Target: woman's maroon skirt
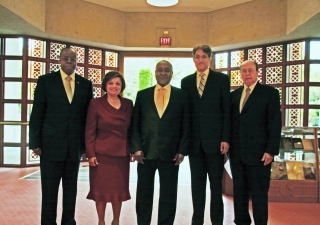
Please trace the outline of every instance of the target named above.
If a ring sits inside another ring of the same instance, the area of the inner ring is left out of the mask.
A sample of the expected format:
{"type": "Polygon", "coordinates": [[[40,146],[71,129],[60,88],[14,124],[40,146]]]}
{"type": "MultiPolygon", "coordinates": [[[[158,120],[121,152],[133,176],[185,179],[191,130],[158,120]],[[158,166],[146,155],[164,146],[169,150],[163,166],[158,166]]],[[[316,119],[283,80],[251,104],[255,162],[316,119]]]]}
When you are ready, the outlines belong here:
{"type": "Polygon", "coordinates": [[[131,198],[129,190],[129,182],[130,156],[120,157],[110,156],[106,155],[96,154],[98,165],[94,167],[90,167],[89,175],[90,179],[90,190],[88,194],[87,199],[91,199],[97,202],[120,202],[128,200],[131,198]]]}

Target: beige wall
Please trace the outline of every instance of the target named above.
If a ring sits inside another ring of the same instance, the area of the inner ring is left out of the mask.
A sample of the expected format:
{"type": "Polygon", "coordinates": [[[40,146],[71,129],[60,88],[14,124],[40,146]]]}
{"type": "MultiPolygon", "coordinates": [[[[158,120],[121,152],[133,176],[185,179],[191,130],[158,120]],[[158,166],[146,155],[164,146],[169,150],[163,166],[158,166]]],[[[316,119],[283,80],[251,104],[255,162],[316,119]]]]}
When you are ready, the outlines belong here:
{"type": "MultiPolygon", "coordinates": [[[[135,47],[159,47],[159,35],[157,35],[157,29],[175,29],[175,34],[174,47],[188,47],[193,46],[198,40],[205,42],[207,41],[208,34],[207,31],[207,14],[203,13],[127,13],[126,16],[126,46],[135,47]]],[[[161,35],[164,37],[167,35],[161,35]]],[[[169,36],[171,35],[169,31],[169,36]]]]}
{"type": "Polygon", "coordinates": [[[19,16],[23,19],[42,31],[45,31],[45,5],[46,1],[44,0],[0,0],[0,4],[19,16]]]}
{"type": "Polygon", "coordinates": [[[248,42],[280,36],[286,35],[286,21],[287,1],[283,0],[257,0],[254,1],[216,11],[209,13],[209,23],[208,27],[209,31],[209,42],[210,46],[219,46],[244,42],[248,42]]]}
{"type": "Polygon", "coordinates": [[[46,32],[57,35],[103,43],[121,46],[125,46],[125,13],[119,11],[89,3],[81,0],[74,0],[70,1],[62,0],[46,0],[46,32]]]}
{"type": "Polygon", "coordinates": [[[287,34],[291,32],[320,12],[320,0],[286,0],[288,1],[287,10],[287,34]]]}

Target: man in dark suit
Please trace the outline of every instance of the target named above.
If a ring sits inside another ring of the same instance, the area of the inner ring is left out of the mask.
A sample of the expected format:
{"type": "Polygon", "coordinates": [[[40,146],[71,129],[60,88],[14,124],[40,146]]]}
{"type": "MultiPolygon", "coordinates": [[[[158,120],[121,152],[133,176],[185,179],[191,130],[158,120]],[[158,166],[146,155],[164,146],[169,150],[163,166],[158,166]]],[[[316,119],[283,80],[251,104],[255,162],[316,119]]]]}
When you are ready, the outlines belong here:
{"type": "Polygon", "coordinates": [[[248,211],[249,205],[249,198],[252,198],[253,214],[255,224],[260,225],[267,225],[268,217],[268,193],[270,182],[270,175],[271,163],[273,160],[273,156],[279,154],[279,147],[281,132],[281,118],[279,92],[272,87],[260,84],[257,79],[258,75],[258,66],[256,62],[252,61],[245,61],[240,67],[240,71],[244,86],[233,91],[231,95],[232,129],[232,138],[230,152],[230,159],[234,188],[234,198],[235,224],[240,225],[251,225],[251,219],[248,211]]]}
{"type": "Polygon", "coordinates": [[[134,152],[135,157],[138,162],[138,177],[136,203],[136,209],[138,225],[150,225],[152,212],[154,185],[154,178],[156,170],[158,169],[160,178],[160,193],[158,217],[158,224],[168,225],[172,225],[174,221],[176,209],[178,176],[179,165],[188,153],[188,138],[189,129],[188,124],[189,120],[188,115],[187,94],[183,91],[169,84],[173,73],[172,66],[168,61],[162,60],[156,65],[155,76],[157,81],[157,85],[138,92],[133,112],[132,119],[131,152],[134,152]]]}
{"type": "Polygon", "coordinates": [[[181,84],[181,88],[189,93],[192,126],[191,147],[189,155],[191,174],[192,195],[193,207],[192,225],[202,225],[204,222],[204,214],[206,195],[206,183],[208,174],[210,182],[211,195],[210,212],[212,224],[217,225],[223,225],[223,219],[222,181],[224,166],[224,155],[228,150],[229,146],[230,124],[230,85],[228,76],[222,73],[215,72],[208,68],[212,59],[212,53],[211,48],[207,45],[200,45],[193,48],[193,60],[198,71],[182,79],[181,84]]]}
{"type": "Polygon", "coordinates": [[[84,151],[84,135],[85,123],[88,105],[93,95],[91,82],[75,73],[75,69],[77,64],[77,53],[71,48],[66,48],[61,50],[60,59],[61,68],[59,71],[50,73],[39,77],[34,95],[34,101],[29,126],[29,147],[36,154],[40,156],[40,162],[42,193],[41,225],[56,224],[57,205],[58,191],[61,178],[62,179],[63,193],[63,210],[61,224],[66,225],[72,225],[77,223],[74,218],[77,189],[77,181],[80,159],[84,151]]]}
{"type": "Polygon", "coordinates": [[[209,69],[212,58],[212,53],[211,48],[207,45],[200,45],[193,48],[193,60],[198,71],[186,77],[181,82],[181,88],[189,93],[192,125],[191,149],[189,159],[191,172],[192,192],[193,206],[194,210],[192,220],[192,225],[199,225],[204,223],[204,214],[206,194],[206,185],[207,175],[209,176],[211,193],[211,197],[210,212],[212,224],[223,224],[222,178],[223,174],[224,155],[228,150],[229,146],[230,124],[230,92],[229,94],[230,86],[229,79],[227,75],[213,71],[209,69]]]}

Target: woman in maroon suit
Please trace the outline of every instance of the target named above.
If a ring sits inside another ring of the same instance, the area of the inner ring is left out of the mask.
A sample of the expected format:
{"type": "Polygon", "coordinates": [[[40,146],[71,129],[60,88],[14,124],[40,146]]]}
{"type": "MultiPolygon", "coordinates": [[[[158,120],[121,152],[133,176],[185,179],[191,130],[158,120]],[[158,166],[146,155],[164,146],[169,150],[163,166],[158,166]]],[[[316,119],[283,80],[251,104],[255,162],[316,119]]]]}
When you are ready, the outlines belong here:
{"type": "Polygon", "coordinates": [[[124,98],[119,95],[125,88],[125,82],[122,75],[118,72],[113,71],[107,73],[102,83],[102,89],[107,93],[102,97],[91,100],[88,110],[86,125],[86,135],[85,139],[86,149],[86,155],[89,159],[90,171],[90,190],[86,199],[93,199],[96,203],[96,208],[100,225],[104,225],[105,210],[107,202],[111,202],[113,210],[113,225],[118,225],[122,202],[130,199],[129,186],[129,174],[130,154],[128,132],[131,120],[131,116],[133,105],[131,100],[124,98]]]}

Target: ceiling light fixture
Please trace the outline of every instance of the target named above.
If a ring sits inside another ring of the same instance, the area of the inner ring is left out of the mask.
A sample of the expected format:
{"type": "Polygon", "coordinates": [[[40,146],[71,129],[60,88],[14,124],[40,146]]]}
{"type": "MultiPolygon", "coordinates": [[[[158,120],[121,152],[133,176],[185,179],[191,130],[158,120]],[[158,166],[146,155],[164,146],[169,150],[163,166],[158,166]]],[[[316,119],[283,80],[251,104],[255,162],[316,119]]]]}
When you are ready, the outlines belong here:
{"type": "Polygon", "coordinates": [[[178,0],[147,0],[147,3],[153,6],[162,7],[167,7],[175,5],[178,3],[178,0]]]}

